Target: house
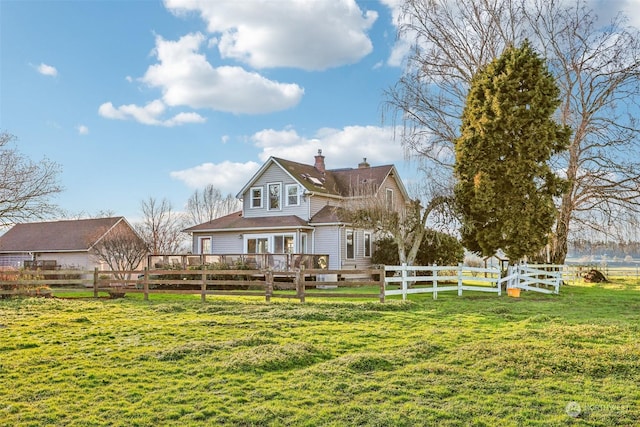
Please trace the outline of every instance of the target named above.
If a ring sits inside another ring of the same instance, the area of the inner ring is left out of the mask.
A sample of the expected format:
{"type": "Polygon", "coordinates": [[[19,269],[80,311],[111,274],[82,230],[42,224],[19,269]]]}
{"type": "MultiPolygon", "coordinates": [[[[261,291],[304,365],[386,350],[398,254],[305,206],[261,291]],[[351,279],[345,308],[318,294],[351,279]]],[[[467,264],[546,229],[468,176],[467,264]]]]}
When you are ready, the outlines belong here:
{"type": "MultiPolygon", "coordinates": [[[[320,149],[313,165],[309,165],[274,157],[269,158],[237,194],[242,203],[241,211],[186,229],[192,236],[192,250],[194,254],[288,254],[318,254],[314,267],[337,269],[366,268],[370,266],[375,237],[372,230],[355,229],[340,216],[341,210],[349,200],[357,198],[355,188],[370,188],[385,202],[389,209],[402,209],[410,199],[394,165],[370,166],[365,159],[355,168],[326,170],[325,159],[320,149]]],[[[289,258],[287,268],[295,267],[289,258]]]]}
{"type": "Polygon", "coordinates": [[[0,237],[0,266],[17,268],[25,266],[45,269],[74,268],[85,270],[92,270],[96,267],[101,270],[110,269],[94,255],[93,250],[103,240],[115,235],[129,235],[134,238],[141,239],[124,217],[110,217],[105,218],[26,223],[15,225],[0,237]]]}

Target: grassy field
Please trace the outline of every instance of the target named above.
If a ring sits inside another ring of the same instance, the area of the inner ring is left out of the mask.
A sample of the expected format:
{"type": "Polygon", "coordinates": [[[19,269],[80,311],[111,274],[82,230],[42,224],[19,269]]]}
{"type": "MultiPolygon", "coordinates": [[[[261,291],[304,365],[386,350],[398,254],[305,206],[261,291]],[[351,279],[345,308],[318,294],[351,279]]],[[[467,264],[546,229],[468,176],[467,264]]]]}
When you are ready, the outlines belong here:
{"type": "Polygon", "coordinates": [[[430,295],[410,297],[410,301],[366,302],[309,300],[304,304],[290,300],[265,303],[263,299],[213,298],[202,304],[198,297],[156,296],[145,302],[139,294],[120,300],[79,300],[32,298],[0,300],[0,426],[163,426],[167,425],[380,426],[492,426],[637,425],[640,418],[640,286],[635,279],[604,285],[575,284],[563,287],[559,296],[526,293],[519,299],[467,292],[463,297],[442,293],[435,302],[430,295]]]}

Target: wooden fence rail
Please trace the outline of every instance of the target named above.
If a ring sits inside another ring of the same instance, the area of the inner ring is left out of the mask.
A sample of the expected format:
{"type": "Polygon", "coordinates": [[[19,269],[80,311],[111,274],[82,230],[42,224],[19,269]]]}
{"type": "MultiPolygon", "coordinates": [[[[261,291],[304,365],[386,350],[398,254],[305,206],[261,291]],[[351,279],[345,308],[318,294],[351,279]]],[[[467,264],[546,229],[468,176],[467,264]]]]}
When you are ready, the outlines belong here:
{"type": "Polygon", "coordinates": [[[16,295],[45,295],[56,289],[67,293],[93,291],[93,296],[97,298],[100,292],[107,292],[113,297],[122,296],[127,293],[142,293],[147,301],[151,294],[199,294],[204,302],[208,296],[220,295],[261,296],[268,302],[273,298],[288,298],[299,299],[302,303],[307,298],[321,297],[326,298],[376,298],[384,303],[384,273],[382,269],[343,270],[308,269],[293,271],[255,270],[203,270],[187,269],[183,270],[101,271],[97,270],[17,270],[0,272],[0,297],[16,295]],[[373,286],[379,287],[379,293],[343,292],[340,288],[356,288],[373,286]]]}

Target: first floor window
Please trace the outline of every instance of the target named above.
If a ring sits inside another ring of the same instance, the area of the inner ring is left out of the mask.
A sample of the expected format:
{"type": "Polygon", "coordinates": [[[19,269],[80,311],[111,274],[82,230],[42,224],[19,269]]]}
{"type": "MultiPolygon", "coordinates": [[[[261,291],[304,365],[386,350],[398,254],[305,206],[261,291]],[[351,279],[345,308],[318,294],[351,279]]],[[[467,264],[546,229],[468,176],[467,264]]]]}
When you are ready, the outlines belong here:
{"type": "Polygon", "coordinates": [[[367,257],[371,257],[371,233],[365,232],[364,235],[364,256],[367,257]]]}
{"type": "Polygon", "coordinates": [[[301,234],[300,235],[300,243],[299,252],[304,254],[307,253],[307,234],[305,233],[301,234]]]}
{"type": "Polygon", "coordinates": [[[256,254],[261,253],[282,254],[295,252],[296,239],[294,234],[275,234],[271,235],[266,234],[262,235],[250,235],[245,237],[245,253],[256,254]]]}
{"type": "Polygon", "coordinates": [[[294,235],[273,235],[274,248],[273,253],[279,254],[286,253],[294,253],[294,235]]]}
{"type": "Polygon", "coordinates": [[[355,235],[353,230],[347,230],[346,233],[346,258],[349,259],[354,259],[355,255],[355,235]]]}
{"type": "Polygon", "coordinates": [[[210,237],[201,237],[200,240],[200,253],[203,254],[211,254],[212,252],[211,239],[210,237]]]}
{"type": "Polygon", "coordinates": [[[269,252],[269,245],[268,238],[264,237],[260,238],[251,238],[247,239],[247,253],[254,254],[261,253],[265,253],[269,252]]]}

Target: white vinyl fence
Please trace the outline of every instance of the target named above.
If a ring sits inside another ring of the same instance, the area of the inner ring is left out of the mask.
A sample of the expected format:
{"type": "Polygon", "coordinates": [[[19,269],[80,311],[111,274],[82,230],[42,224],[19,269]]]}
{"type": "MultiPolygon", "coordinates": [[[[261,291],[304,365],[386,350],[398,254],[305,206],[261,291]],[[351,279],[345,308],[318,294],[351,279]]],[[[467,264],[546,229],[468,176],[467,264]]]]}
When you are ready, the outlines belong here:
{"type": "Polygon", "coordinates": [[[394,272],[393,276],[385,278],[384,296],[401,295],[404,301],[409,294],[431,293],[436,300],[439,292],[456,291],[458,296],[462,296],[463,291],[475,291],[495,293],[498,297],[502,295],[502,286],[506,281],[507,287],[546,293],[559,293],[559,287],[562,282],[563,265],[540,265],[530,266],[523,264],[509,267],[506,277],[501,277],[501,270],[496,267],[482,268],[466,266],[461,264],[457,266],[409,266],[405,264],[401,266],[385,266],[385,272],[394,272]]]}
{"type": "Polygon", "coordinates": [[[564,265],[535,265],[519,264],[508,268],[507,276],[501,280],[508,282],[506,287],[545,293],[553,293],[558,294],[560,286],[562,283],[564,265]]]}

